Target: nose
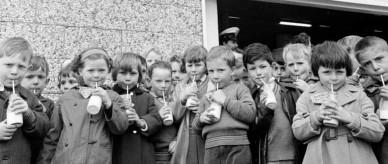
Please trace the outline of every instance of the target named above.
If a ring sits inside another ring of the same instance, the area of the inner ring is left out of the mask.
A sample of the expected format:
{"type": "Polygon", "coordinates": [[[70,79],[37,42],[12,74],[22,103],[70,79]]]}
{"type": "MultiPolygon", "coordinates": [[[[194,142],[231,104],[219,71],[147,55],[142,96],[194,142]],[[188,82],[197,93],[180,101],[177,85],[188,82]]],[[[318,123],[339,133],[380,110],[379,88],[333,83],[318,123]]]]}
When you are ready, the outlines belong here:
{"type": "Polygon", "coordinates": [[[372,60],[371,64],[374,71],[377,72],[379,71],[381,67],[375,62],[373,61],[372,60]]]}
{"type": "Polygon", "coordinates": [[[38,77],[34,77],[32,81],[32,84],[36,86],[37,85],[39,84],[39,80],[38,77]]]}
{"type": "Polygon", "coordinates": [[[256,75],[259,77],[263,76],[262,75],[261,71],[258,69],[256,71],[256,75]]]}
{"type": "Polygon", "coordinates": [[[294,71],[297,72],[299,71],[299,67],[296,63],[294,66],[294,71]]]}
{"type": "Polygon", "coordinates": [[[14,76],[16,76],[18,74],[19,70],[17,66],[13,66],[10,71],[10,74],[14,76]]]}

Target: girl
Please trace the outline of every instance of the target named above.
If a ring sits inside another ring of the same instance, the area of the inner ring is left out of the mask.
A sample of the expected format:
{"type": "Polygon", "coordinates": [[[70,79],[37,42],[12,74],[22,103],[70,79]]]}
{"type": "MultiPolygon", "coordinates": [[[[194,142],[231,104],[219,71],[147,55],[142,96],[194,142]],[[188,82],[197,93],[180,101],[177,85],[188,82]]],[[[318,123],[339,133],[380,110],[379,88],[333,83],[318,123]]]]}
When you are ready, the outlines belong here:
{"type": "Polygon", "coordinates": [[[99,48],[90,48],[80,53],[73,61],[73,71],[80,75],[80,89],[74,89],[67,92],[58,100],[57,107],[55,108],[51,118],[51,127],[44,141],[44,146],[37,163],[77,163],[90,164],[99,163],[110,164],[112,161],[111,152],[112,154],[112,142],[111,138],[112,134],[121,134],[127,129],[128,123],[125,114],[123,110],[124,106],[123,101],[119,95],[110,90],[104,90],[102,85],[107,75],[110,71],[111,65],[111,61],[106,51],[99,48]],[[92,96],[101,98],[101,107],[97,113],[92,113],[87,111],[89,100],[92,96]]]}
{"type": "Polygon", "coordinates": [[[174,102],[173,105],[173,113],[175,122],[180,124],[177,139],[177,146],[172,158],[172,164],[203,164],[204,156],[204,140],[202,139],[201,132],[193,129],[191,124],[198,110],[199,101],[207,91],[208,83],[208,78],[206,74],[206,64],[205,66],[207,51],[203,46],[196,46],[186,50],[183,59],[183,64],[188,75],[189,76],[176,86],[173,95],[174,102]]]}
{"type": "Polygon", "coordinates": [[[161,61],[158,61],[150,66],[148,75],[150,76],[151,80],[151,86],[152,86],[150,94],[154,97],[156,105],[159,111],[159,115],[163,118],[163,126],[158,133],[153,136],[153,141],[155,148],[155,155],[157,164],[170,164],[171,155],[175,149],[176,143],[175,136],[176,138],[177,130],[174,125],[171,125],[173,120],[170,119],[171,113],[171,106],[172,100],[170,92],[172,84],[172,78],[171,67],[169,63],[161,61]]]}
{"type": "Polygon", "coordinates": [[[325,42],[315,47],[312,56],[312,72],[319,78],[319,82],[314,85],[301,95],[296,105],[297,114],[294,118],[294,122],[292,126],[293,132],[296,138],[309,144],[304,158],[303,163],[331,164],[377,164],[376,158],[371,148],[370,143],[379,141],[383,136],[384,128],[374,112],[373,104],[363,91],[356,87],[346,83],[346,77],[352,74],[352,65],[351,60],[344,49],[334,42],[325,42]]]}
{"type": "Polygon", "coordinates": [[[116,164],[130,163],[137,164],[155,164],[154,151],[154,147],[149,136],[156,133],[163,123],[159,115],[152,96],[148,93],[138,87],[138,85],[141,81],[143,75],[141,69],[141,63],[139,55],[131,53],[125,53],[116,55],[113,66],[112,79],[117,83],[113,86],[113,90],[119,94],[125,97],[127,103],[126,104],[127,120],[129,121],[130,125],[124,134],[119,136],[116,136],[114,140],[113,157],[113,163],[116,164]]]}

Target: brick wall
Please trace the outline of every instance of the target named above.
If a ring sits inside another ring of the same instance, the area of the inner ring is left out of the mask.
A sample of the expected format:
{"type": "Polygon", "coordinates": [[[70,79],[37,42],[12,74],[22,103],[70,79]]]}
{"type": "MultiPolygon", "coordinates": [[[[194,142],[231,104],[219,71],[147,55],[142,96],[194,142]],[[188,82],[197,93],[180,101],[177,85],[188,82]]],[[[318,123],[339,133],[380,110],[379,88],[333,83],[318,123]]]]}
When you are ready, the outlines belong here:
{"type": "Polygon", "coordinates": [[[166,57],[172,54],[181,54],[188,47],[202,43],[202,28],[201,5],[200,0],[0,0],[0,41],[7,37],[20,36],[26,38],[32,45],[36,54],[43,55],[47,58],[50,66],[50,82],[45,92],[45,94],[54,99],[58,98],[59,91],[57,87],[57,76],[61,64],[66,60],[71,58],[82,50],[88,47],[97,46],[105,48],[112,56],[117,53],[130,51],[142,54],[152,47],[158,47],[166,57]]]}

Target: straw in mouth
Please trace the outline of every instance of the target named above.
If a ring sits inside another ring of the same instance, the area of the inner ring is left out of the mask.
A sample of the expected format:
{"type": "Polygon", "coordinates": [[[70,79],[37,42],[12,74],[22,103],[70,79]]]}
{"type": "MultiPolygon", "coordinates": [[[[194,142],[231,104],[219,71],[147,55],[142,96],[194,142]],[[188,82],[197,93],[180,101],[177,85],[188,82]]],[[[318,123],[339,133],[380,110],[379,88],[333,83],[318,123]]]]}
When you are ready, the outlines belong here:
{"type": "Polygon", "coordinates": [[[95,82],[95,88],[98,88],[98,82],[95,82]]]}
{"type": "Polygon", "coordinates": [[[380,76],[383,86],[385,86],[385,82],[382,74],[380,76]]]}
{"type": "Polygon", "coordinates": [[[216,91],[220,90],[219,89],[219,83],[216,83],[216,91]]]}
{"type": "Polygon", "coordinates": [[[164,104],[166,104],[166,100],[164,91],[162,91],[162,95],[164,104]]]}
{"type": "Polygon", "coordinates": [[[126,97],[128,100],[129,96],[129,89],[127,84],[126,89],[126,97]]]}
{"type": "Polygon", "coordinates": [[[297,75],[296,78],[296,80],[299,80],[299,75],[297,75]]]}
{"type": "Polygon", "coordinates": [[[334,93],[334,88],[333,83],[330,84],[331,88],[331,92],[334,93]]]}
{"type": "Polygon", "coordinates": [[[358,71],[360,67],[357,67],[353,74],[353,76],[357,75],[358,73],[358,71]]]}
{"type": "Polygon", "coordinates": [[[195,81],[196,77],[194,74],[192,81],[192,85],[196,85],[195,81]]]}
{"type": "Polygon", "coordinates": [[[13,94],[16,94],[15,87],[15,82],[16,81],[12,80],[12,90],[13,94]]]}

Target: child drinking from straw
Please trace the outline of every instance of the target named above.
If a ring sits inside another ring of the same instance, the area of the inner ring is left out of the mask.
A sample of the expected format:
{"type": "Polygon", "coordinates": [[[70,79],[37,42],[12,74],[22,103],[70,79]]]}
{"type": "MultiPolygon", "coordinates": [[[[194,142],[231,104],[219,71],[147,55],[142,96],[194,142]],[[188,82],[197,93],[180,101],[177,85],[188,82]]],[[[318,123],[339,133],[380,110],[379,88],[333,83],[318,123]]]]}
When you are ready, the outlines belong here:
{"type": "Polygon", "coordinates": [[[370,143],[381,141],[384,132],[384,128],[374,112],[373,104],[361,89],[352,85],[346,84],[346,77],[352,74],[352,66],[351,61],[346,51],[335,42],[327,41],[314,47],[312,55],[312,73],[319,78],[319,82],[312,86],[301,95],[297,102],[297,114],[294,118],[294,122],[292,126],[293,131],[296,138],[308,144],[305,156],[303,162],[305,164],[313,163],[320,164],[342,164],[346,163],[359,164],[378,164],[377,160],[372,150],[370,143]],[[331,124],[327,123],[333,121],[338,123],[331,124]]]}

